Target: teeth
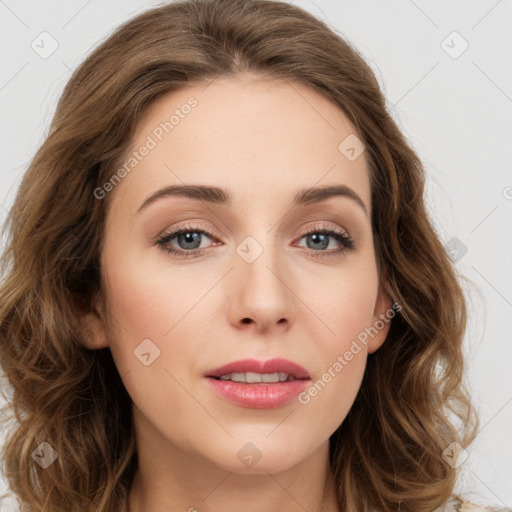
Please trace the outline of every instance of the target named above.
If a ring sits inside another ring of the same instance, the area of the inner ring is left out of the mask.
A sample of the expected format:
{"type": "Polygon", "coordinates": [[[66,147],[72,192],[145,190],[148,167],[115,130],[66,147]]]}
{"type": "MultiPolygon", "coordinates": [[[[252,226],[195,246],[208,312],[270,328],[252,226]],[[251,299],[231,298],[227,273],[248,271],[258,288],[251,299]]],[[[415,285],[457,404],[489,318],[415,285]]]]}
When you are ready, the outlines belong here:
{"type": "Polygon", "coordinates": [[[246,382],[249,383],[253,383],[262,382],[262,374],[251,372],[247,372],[246,375],[246,382]]]}
{"type": "Polygon", "coordinates": [[[226,381],[230,380],[234,382],[255,383],[274,383],[295,380],[295,377],[286,373],[280,372],[262,374],[254,372],[247,372],[243,373],[235,373],[227,374],[220,376],[220,380],[226,381]]]}

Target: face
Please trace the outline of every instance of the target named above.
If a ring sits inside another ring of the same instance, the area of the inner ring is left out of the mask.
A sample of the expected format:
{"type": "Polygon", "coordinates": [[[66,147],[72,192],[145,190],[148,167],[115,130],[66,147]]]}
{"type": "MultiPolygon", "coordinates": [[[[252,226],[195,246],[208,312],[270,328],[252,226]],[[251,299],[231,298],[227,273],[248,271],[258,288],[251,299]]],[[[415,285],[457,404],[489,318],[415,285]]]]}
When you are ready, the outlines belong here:
{"type": "Polygon", "coordinates": [[[134,406],[135,427],[143,437],[158,440],[160,454],[177,450],[236,473],[281,471],[302,461],[321,447],[344,420],[359,390],[368,354],[380,348],[390,324],[381,320],[392,305],[380,289],[371,226],[371,197],[368,170],[364,152],[359,157],[355,129],[336,106],[303,85],[261,81],[239,76],[188,87],[160,98],[142,117],[119,183],[102,188],[109,203],[103,252],[101,256],[104,302],[96,305],[97,315],[88,315],[89,348],[109,347],[134,406]],[[251,468],[247,455],[261,459],[251,468]],[[367,332],[378,320],[381,327],[367,332]]]}

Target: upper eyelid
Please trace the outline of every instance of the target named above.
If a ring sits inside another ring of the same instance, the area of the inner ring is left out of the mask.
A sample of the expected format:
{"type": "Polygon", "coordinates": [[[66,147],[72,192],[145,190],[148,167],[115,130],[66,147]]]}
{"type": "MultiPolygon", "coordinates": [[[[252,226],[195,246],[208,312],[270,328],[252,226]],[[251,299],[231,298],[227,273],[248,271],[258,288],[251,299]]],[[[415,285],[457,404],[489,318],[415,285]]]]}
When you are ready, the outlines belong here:
{"type": "MultiPolygon", "coordinates": [[[[201,232],[211,237],[216,235],[211,231],[215,231],[201,225],[200,223],[196,225],[185,225],[166,230],[155,238],[161,238],[170,234],[174,235],[182,232],[193,231],[201,232]]],[[[328,221],[314,221],[313,225],[307,228],[301,229],[303,235],[315,230],[326,230],[341,231],[350,236],[350,233],[346,228],[338,225],[334,226],[332,222],[329,225],[328,221]]]]}

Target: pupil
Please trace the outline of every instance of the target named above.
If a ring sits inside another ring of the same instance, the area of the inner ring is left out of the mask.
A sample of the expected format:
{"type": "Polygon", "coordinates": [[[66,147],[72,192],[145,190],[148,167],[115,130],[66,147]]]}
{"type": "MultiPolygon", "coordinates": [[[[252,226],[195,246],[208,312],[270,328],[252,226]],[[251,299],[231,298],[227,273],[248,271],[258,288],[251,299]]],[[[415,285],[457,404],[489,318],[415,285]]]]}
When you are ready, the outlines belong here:
{"type": "Polygon", "coordinates": [[[191,249],[195,249],[199,247],[200,243],[200,234],[197,232],[188,232],[181,235],[183,241],[184,238],[185,247],[183,248],[191,249]],[[192,247],[186,245],[188,244],[192,244],[192,247]]]}
{"type": "MultiPolygon", "coordinates": [[[[328,246],[328,235],[324,233],[317,233],[312,235],[311,236],[311,237],[314,241],[314,243],[319,243],[320,241],[320,247],[323,248],[327,248],[328,246]]],[[[308,242],[308,247],[312,248],[309,243],[308,242]]],[[[316,247],[312,247],[314,248],[318,248],[318,246],[316,247]]]]}

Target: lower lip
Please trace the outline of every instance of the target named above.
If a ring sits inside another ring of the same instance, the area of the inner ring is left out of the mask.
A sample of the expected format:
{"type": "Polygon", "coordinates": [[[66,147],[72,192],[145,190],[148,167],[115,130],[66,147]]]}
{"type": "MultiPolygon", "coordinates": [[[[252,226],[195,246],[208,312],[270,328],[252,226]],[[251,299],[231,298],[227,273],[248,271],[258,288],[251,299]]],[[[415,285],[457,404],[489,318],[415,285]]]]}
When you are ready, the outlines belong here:
{"type": "Polygon", "coordinates": [[[300,379],[275,383],[254,383],[248,384],[229,381],[218,380],[210,377],[206,377],[209,384],[214,391],[226,400],[241,406],[261,409],[274,408],[279,407],[289,402],[308,386],[310,379],[300,379]]]}

